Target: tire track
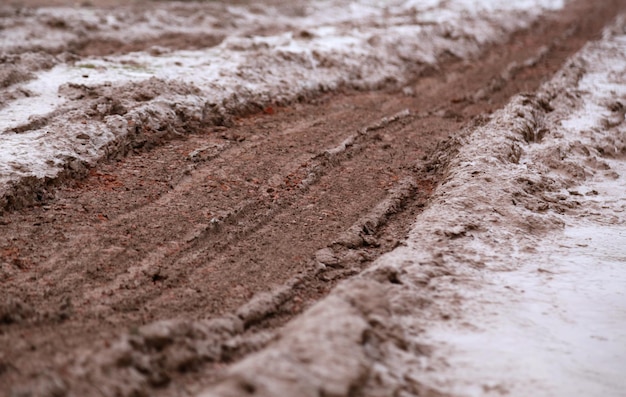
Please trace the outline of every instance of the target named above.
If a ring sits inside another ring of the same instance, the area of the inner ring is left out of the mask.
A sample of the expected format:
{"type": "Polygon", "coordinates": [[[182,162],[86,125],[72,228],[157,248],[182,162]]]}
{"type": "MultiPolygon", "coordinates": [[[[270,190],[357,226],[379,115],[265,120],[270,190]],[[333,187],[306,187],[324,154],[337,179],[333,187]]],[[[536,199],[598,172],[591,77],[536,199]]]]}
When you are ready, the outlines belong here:
{"type": "MultiPolygon", "coordinates": [[[[0,355],[0,387],[17,384],[32,374],[59,367],[47,358],[57,354],[87,368],[99,367],[98,359],[83,361],[79,352],[99,341],[96,357],[109,354],[122,329],[133,329],[158,320],[174,319],[171,342],[162,351],[148,345],[127,343],[117,353],[136,357],[121,366],[114,359],[106,371],[122,371],[117,381],[128,384],[128,389],[168,393],[187,382],[202,385],[219,375],[219,364],[234,360],[272,340],[273,330],[324,296],[336,282],[366,267],[374,258],[400,244],[412,218],[427,204],[428,196],[441,177],[444,164],[437,164],[438,152],[450,152],[463,138],[459,132],[478,123],[515,93],[535,87],[600,30],[622,4],[616,1],[597,8],[577,1],[559,16],[551,16],[513,37],[510,43],[494,47],[473,64],[451,60],[438,71],[422,76],[400,93],[395,91],[361,92],[346,91],[319,97],[317,103],[296,105],[236,120],[233,128],[212,128],[102,167],[81,183],[64,187],[47,206],[18,211],[3,218],[7,232],[2,241],[2,288],[13,296],[13,320],[1,325],[3,341],[15,340],[0,355]],[[181,346],[196,346],[194,341],[223,344],[223,352],[204,356],[192,353],[178,361],[172,352],[181,346]],[[151,362],[137,379],[128,376],[147,356],[151,362]],[[209,318],[215,321],[202,332],[182,332],[209,318]],[[225,333],[219,343],[207,337],[215,325],[225,333]],[[235,317],[232,329],[217,320],[235,317]],[[161,367],[155,356],[172,362],[161,367]]],[[[84,387],[87,395],[96,393],[77,375],[65,375],[71,389],[84,387]]]]}

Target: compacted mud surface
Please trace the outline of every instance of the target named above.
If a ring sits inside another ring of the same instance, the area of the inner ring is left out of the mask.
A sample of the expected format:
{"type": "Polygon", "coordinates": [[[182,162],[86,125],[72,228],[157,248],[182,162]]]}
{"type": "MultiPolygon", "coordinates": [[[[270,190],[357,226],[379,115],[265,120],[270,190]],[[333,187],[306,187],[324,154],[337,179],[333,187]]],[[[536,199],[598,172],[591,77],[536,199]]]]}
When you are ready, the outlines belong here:
{"type": "MultiPolygon", "coordinates": [[[[193,395],[223,378],[230,365],[275,342],[288,322],[323,298],[340,282],[362,272],[381,255],[404,245],[417,216],[429,207],[433,194],[448,175],[447,167],[468,134],[488,123],[491,113],[505,106],[514,95],[537,90],[590,40],[596,40],[626,4],[617,0],[601,2],[571,1],[560,10],[546,12],[500,41],[488,41],[463,54],[441,52],[433,64],[402,68],[406,75],[387,82],[349,84],[339,78],[332,86],[272,100],[208,110],[196,120],[188,96],[201,95],[202,90],[183,81],[170,82],[157,78],[125,83],[123,91],[107,82],[96,86],[62,85],[58,90],[73,106],[29,119],[27,124],[6,124],[13,134],[40,128],[58,129],[65,122],[73,128],[100,123],[110,127],[131,112],[128,103],[147,103],[160,96],[185,102],[172,120],[165,118],[156,106],[127,117],[135,135],[101,144],[105,154],[66,155],[58,170],[42,179],[13,164],[14,174],[3,175],[10,189],[4,189],[0,222],[0,389],[4,395],[193,395]]],[[[68,28],[68,47],[38,42],[30,48],[5,46],[1,84],[4,88],[0,106],[6,107],[31,95],[21,87],[39,73],[63,64],[83,65],[83,74],[90,75],[107,56],[133,57],[134,51],[163,52],[212,48],[229,35],[268,37],[289,29],[287,22],[244,24],[232,16],[232,25],[209,35],[193,29],[149,31],[146,37],[123,41],[123,19],[111,34],[78,34],[61,9],[46,23],[68,28]]],[[[228,9],[220,3],[133,3],[134,13],[177,7],[178,14],[228,9]]],[[[25,15],[36,20],[38,3],[25,1],[2,10],[5,26],[25,15]]],[[[329,373],[327,395],[370,395],[354,385],[332,387],[335,374],[329,373]]],[[[260,385],[238,383],[230,390],[227,381],[220,390],[225,394],[253,395],[260,385]]],[[[267,3],[287,15],[299,15],[298,7],[267,3]]],[[[95,1],[92,5],[107,9],[119,4],[95,1]]],[[[452,238],[464,236],[467,229],[451,230],[452,238]]],[[[332,361],[332,351],[322,350],[319,355],[332,361]]],[[[440,395],[426,387],[418,395],[440,395]]],[[[94,140],[87,133],[75,139],[94,140]]]]}

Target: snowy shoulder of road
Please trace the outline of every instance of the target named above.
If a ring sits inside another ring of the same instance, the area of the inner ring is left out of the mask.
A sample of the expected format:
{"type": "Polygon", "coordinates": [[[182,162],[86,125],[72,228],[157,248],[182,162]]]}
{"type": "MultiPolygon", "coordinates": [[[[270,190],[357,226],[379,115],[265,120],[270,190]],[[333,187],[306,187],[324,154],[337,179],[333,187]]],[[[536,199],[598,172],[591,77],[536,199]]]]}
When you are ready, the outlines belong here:
{"type": "MultiPolygon", "coordinates": [[[[621,396],[626,388],[626,185],[626,37],[621,19],[602,41],[590,44],[538,94],[538,109],[524,109],[530,97],[513,104],[484,129],[476,133],[461,154],[450,182],[443,186],[442,200],[425,214],[423,218],[443,218],[449,226],[442,231],[455,238],[441,252],[441,261],[452,261],[458,280],[431,281],[431,286],[455,303],[448,320],[436,321],[425,327],[419,341],[433,348],[433,353],[423,364],[426,371],[418,378],[427,387],[450,396],[573,396],[621,396]],[[502,158],[492,157],[484,148],[495,142],[504,143],[492,134],[502,132],[508,125],[523,132],[526,142],[510,152],[515,162],[502,165],[502,158]],[[526,124],[508,123],[511,110],[526,116],[526,124]],[[481,179],[483,193],[477,192],[475,180],[481,179]],[[452,219],[446,218],[450,212],[456,212],[452,219]]],[[[420,219],[411,239],[417,244],[435,230],[422,227],[425,219],[420,219]]],[[[417,255],[409,251],[399,255],[409,261],[417,255]]]]}
{"type": "Polygon", "coordinates": [[[277,343],[233,366],[223,381],[202,393],[203,397],[236,395],[237,390],[255,390],[256,395],[350,395],[355,389],[362,396],[398,395],[493,396],[622,396],[626,386],[626,154],[626,24],[623,17],[597,42],[589,44],[536,93],[518,96],[491,118],[490,122],[459,139],[459,153],[448,159],[447,178],[435,193],[432,203],[417,219],[406,245],[384,256],[360,276],[340,284],[329,297],[286,326],[277,343]]]}
{"type": "Polygon", "coordinates": [[[314,2],[296,15],[284,15],[272,7],[227,7],[222,22],[217,14],[198,19],[187,4],[169,5],[134,16],[127,10],[105,12],[91,9],[50,8],[12,13],[5,10],[1,15],[4,27],[0,42],[2,51],[71,51],[71,43],[84,35],[101,40],[145,39],[167,33],[192,33],[190,26],[200,26],[225,38],[219,45],[201,50],[173,51],[159,47],[124,55],[87,58],[71,61],[71,55],[47,61],[57,66],[33,74],[31,64],[42,57],[39,53],[20,70],[19,61],[2,79],[6,87],[0,95],[0,183],[4,186],[30,178],[55,178],[63,170],[92,166],[103,157],[126,151],[129,140],[146,129],[177,134],[201,126],[229,123],[230,115],[264,107],[274,103],[286,103],[345,85],[362,88],[374,88],[394,82],[399,84],[420,70],[435,65],[442,54],[453,54],[461,59],[476,55],[488,43],[506,39],[510,33],[528,26],[545,11],[563,7],[563,0],[489,1],[431,1],[399,0],[383,3],[370,1],[348,2],[338,0],[330,2],[314,2]],[[247,36],[255,27],[261,30],[271,27],[279,32],[272,36],[247,36]]]}

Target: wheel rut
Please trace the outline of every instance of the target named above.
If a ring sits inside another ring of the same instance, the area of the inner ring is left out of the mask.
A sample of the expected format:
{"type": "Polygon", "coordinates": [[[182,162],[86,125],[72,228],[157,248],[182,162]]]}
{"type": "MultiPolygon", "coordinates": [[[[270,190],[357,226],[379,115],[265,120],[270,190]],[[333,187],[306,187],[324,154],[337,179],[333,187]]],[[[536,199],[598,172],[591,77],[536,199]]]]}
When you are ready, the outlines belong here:
{"type": "MultiPolygon", "coordinates": [[[[12,299],[2,304],[13,312],[0,320],[0,337],[4,346],[0,356],[0,390],[27,381],[31,376],[68,367],[79,351],[92,348],[95,339],[104,351],[126,330],[136,330],[155,321],[170,320],[187,324],[236,317],[242,321],[241,327],[218,340],[225,346],[218,355],[193,356],[187,364],[161,368],[163,377],[146,381],[154,394],[172,395],[177,388],[189,393],[218,377],[225,365],[272,341],[274,330],[324,296],[339,281],[357,273],[382,254],[401,244],[416,215],[427,205],[429,196],[446,173],[437,153],[454,150],[471,128],[483,122],[514,94],[535,89],[624,8],[622,2],[610,1],[599,8],[578,0],[558,14],[548,15],[504,44],[486,50],[480,58],[470,61],[447,60],[436,70],[417,77],[407,87],[371,92],[343,90],[318,96],[313,102],[286,105],[235,120],[232,127],[211,127],[181,139],[170,140],[150,150],[133,153],[123,159],[102,164],[83,179],[59,187],[54,198],[39,206],[14,211],[1,218],[6,232],[0,237],[1,287],[12,299]]],[[[94,392],[89,385],[81,387],[88,393],[94,392]]]]}

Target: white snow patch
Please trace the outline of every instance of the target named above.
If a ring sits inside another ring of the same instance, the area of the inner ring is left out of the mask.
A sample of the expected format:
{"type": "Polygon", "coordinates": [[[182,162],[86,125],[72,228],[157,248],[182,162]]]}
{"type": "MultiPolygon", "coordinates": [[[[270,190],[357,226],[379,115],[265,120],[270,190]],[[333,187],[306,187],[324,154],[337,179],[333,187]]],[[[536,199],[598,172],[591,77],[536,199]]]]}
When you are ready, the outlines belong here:
{"type": "MultiPolygon", "coordinates": [[[[440,346],[448,346],[436,353],[448,363],[448,368],[435,376],[441,388],[455,396],[475,396],[496,395],[527,396],[532,389],[532,396],[620,396],[626,387],[626,244],[626,216],[620,225],[579,222],[567,226],[563,234],[551,237],[538,246],[536,254],[528,255],[517,270],[484,274],[485,288],[463,297],[472,301],[468,310],[471,326],[441,323],[429,330],[430,340],[440,346]]],[[[619,185],[621,192],[626,191],[626,182],[619,185]]],[[[626,176],[626,167],[622,167],[621,174],[626,176]]]]}
{"type": "Polygon", "coordinates": [[[21,98],[13,101],[6,107],[1,110],[2,114],[0,121],[0,134],[4,136],[13,129],[25,125],[35,117],[45,117],[66,103],[66,99],[59,95],[59,86],[70,83],[93,86],[108,83],[116,83],[141,80],[151,76],[150,74],[117,64],[109,69],[104,66],[109,64],[96,60],[92,62],[82,62],[75,66],[59,65],[48,71],[41,72],[37,79],[24,84],[23,89],[33,94],[29,97],[21,98]]]}

